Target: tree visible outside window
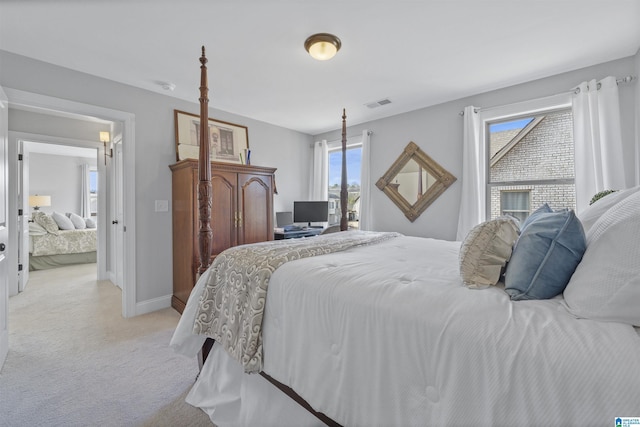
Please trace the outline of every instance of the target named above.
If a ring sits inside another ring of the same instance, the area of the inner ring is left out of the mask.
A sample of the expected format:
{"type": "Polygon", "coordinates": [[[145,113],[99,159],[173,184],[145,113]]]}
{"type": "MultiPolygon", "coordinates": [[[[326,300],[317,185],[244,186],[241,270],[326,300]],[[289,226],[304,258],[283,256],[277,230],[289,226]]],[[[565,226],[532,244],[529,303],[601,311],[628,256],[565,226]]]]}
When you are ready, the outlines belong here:
{"type": "Polygon", "coordinates": [[[489,145],[488,190],[488,217],[492,219],[505,214],[512,215],[522,221],[533,211],[546,202],[554,210],[566,208],[575,210],[574,162],[573,117],[570,109],[566,109],[489,123],[487,127],[489,145]]]}
{"type": "MultiPolygon", "coordinates": [[[[355,145],[347,148],[346,152],[347,168],[347,177],[348,203],[347,207],[348,223],[350,228],[359,228],[361,164],[362,158],[362,145],[355,145]]],[[[342,153],[341,149],[335,149],[328,152],[329,162],[328,178],[329,186],[328,191],[329,197],[329,225],[340,224],[341,214],[340,200],[342,165],[342,153]]]]}

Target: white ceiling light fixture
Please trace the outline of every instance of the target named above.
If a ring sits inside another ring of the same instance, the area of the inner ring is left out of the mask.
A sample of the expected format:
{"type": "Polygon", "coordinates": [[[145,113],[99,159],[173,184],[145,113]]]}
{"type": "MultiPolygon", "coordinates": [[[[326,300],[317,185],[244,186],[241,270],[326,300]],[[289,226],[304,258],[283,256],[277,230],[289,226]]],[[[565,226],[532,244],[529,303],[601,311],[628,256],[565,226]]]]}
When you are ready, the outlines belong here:
{"type": "Polygon", "coordinates": [[[341,42],[339,38],[334,35],[327,33],[320,33],[309,36],[306,40],[304,44],[305,49],[314,59],[323,61],[333,58],[341,47],[341,42]]]}

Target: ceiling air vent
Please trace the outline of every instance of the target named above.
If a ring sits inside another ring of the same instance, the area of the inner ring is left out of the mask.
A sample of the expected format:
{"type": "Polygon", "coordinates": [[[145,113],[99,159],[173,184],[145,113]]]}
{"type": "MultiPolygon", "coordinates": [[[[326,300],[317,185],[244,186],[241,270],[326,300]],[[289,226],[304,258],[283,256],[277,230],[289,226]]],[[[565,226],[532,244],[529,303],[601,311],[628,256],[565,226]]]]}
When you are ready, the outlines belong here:
{"type": "Polygon", "coordinates": [[[376,108],[384,105],[389,104],[392,102],[388,99],[386,98],[381,100],[380,100],[373,102],[372,102],[365,104],[368,108],[376,108]]]}

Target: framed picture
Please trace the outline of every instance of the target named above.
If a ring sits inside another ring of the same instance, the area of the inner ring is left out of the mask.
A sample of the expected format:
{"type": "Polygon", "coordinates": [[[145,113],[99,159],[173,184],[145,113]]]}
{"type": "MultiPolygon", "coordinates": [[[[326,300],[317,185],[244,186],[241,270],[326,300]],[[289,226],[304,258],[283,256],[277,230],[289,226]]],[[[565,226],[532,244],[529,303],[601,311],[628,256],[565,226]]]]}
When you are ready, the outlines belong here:
{"type": "MultiPolygon", "coordinates": [[[[249,148],[247,127],[209,118],[210,154],[211,161],[245,164],[249,148]]],[[[200,116],[174,109],[175,121],[176,153],[178,161],[185,159],[198,159],[199,155],[200,123],[200,116]]]]}

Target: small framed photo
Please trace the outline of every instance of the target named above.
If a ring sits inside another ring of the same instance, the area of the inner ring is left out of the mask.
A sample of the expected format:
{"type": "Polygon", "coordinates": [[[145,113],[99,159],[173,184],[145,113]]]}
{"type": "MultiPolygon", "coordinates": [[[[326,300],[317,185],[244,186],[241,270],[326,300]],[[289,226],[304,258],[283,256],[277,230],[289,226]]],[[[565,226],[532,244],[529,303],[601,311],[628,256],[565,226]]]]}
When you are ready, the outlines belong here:
{"type": "MultiPolygon", "coordinates": [[[[221,121],[209,118],[210,154],[211,161],[241,164],[247,164],[246,157],[249,151],[248,130],[246,126],[221,121]]],[[[198,159],[199,155],[200,133],[200,116],[174,109],[175,125],[176,156],[178,161],[186,159],[198,159]]]]}

